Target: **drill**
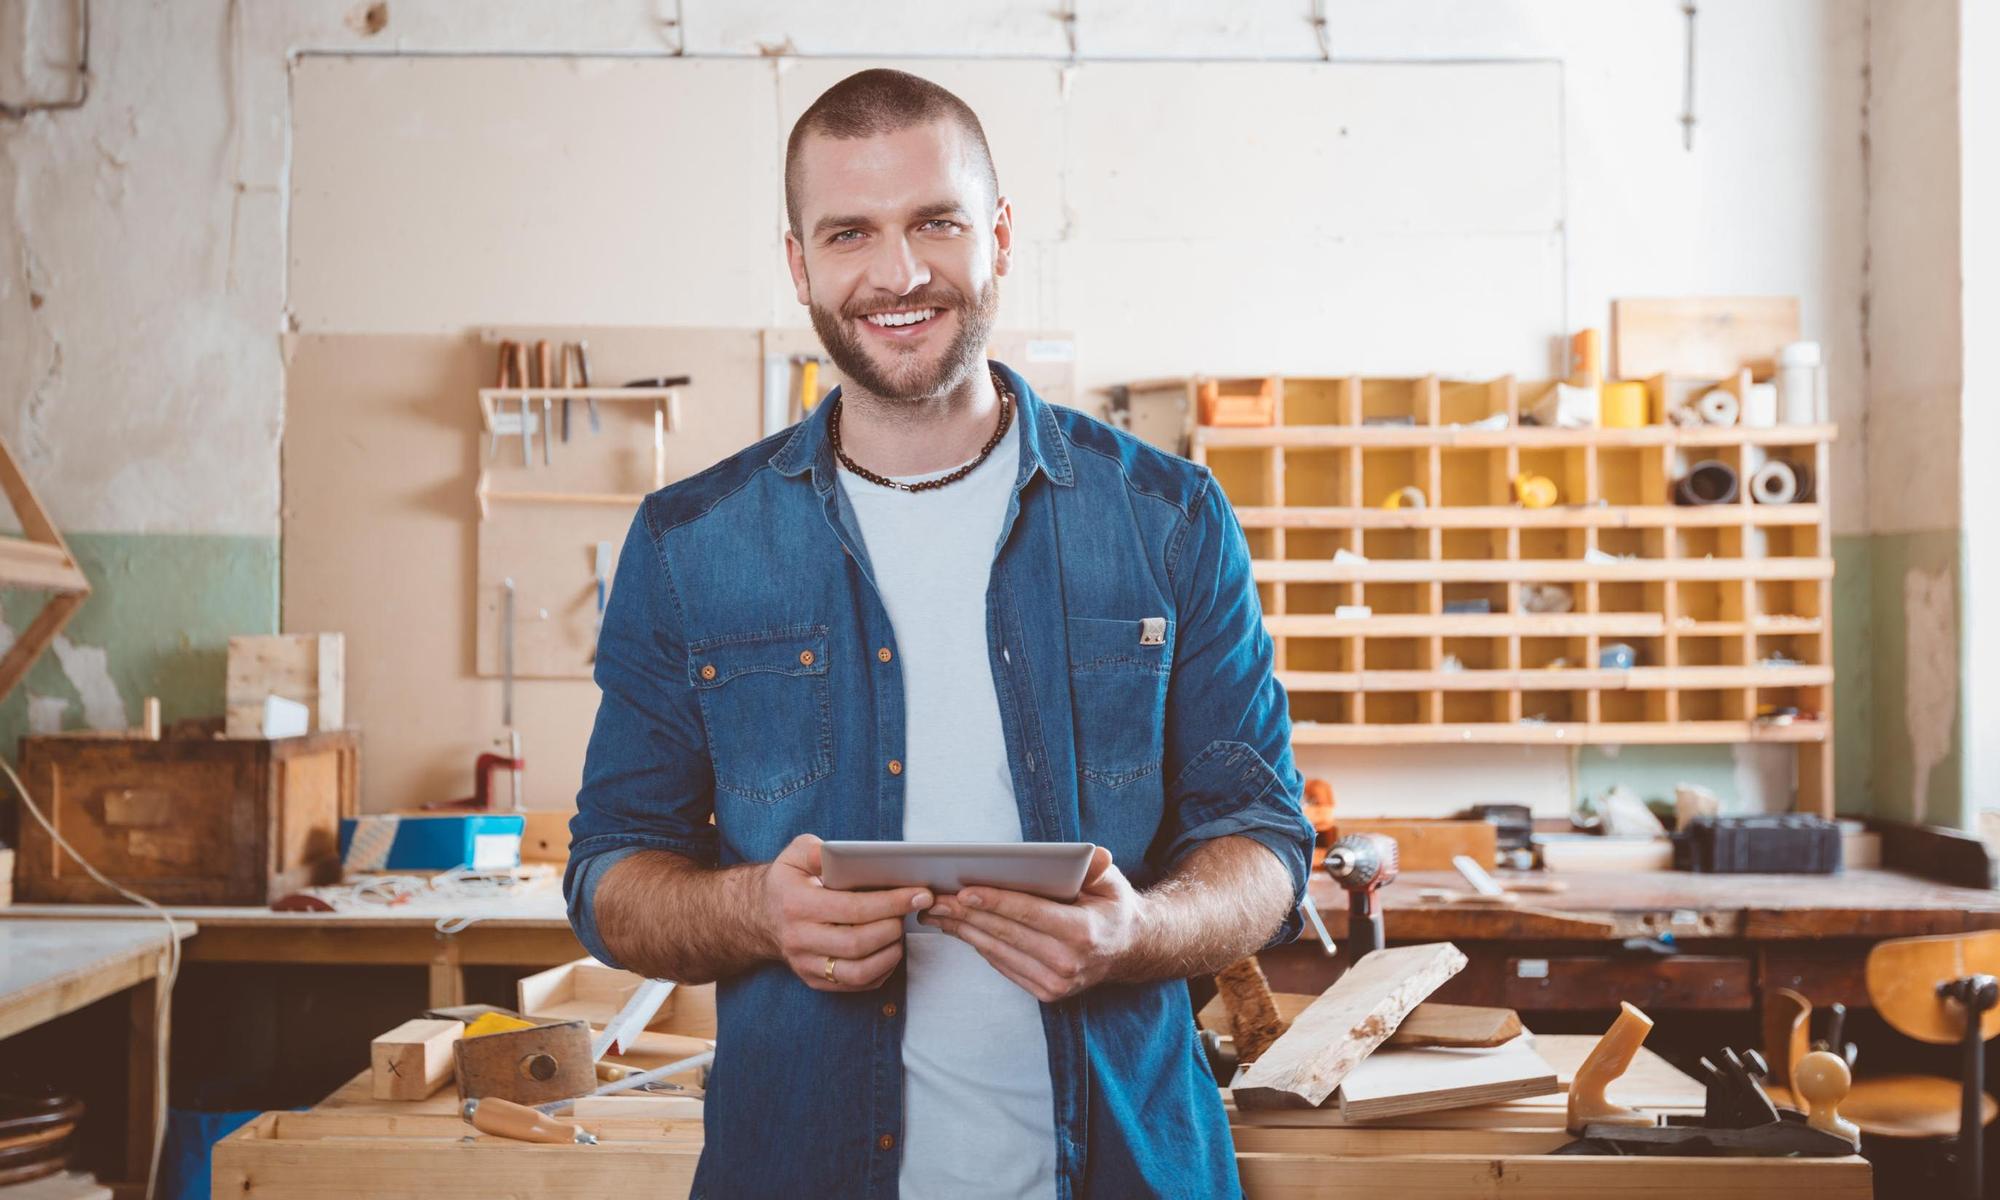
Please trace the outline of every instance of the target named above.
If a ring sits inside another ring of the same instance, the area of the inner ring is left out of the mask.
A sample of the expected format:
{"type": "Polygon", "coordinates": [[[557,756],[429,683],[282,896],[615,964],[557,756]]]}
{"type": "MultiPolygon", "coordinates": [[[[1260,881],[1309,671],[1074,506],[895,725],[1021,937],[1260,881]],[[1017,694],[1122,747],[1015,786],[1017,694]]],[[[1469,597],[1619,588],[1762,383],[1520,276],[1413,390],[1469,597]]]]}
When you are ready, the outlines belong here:
{"type": "Polygon", "coordinates": [[[1384,943],[1383,917],[1376,899],[1377,893],[1396,878],[1398,871],[1398,844],[1388,835],[1377,833],[1358,833],[1339,838],[1327,852],[1323,865],[1330,878],[1348,894],[1349,906],[1348,944],[1356,958],[1382,947],[1384,943]]]}

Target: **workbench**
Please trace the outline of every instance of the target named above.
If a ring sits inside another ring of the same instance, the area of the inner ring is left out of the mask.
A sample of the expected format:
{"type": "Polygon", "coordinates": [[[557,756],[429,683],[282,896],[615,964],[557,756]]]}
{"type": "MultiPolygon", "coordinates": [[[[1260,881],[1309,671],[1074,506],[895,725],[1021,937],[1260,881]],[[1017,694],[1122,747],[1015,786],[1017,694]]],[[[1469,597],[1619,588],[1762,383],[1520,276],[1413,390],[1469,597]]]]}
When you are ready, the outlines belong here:
{"type": "MultiPolygon", "coordinates": [[[[1454,872],[1407,872],[1379,894],[1389,943],[1452,941],[1471,959],[1468,967],[1435,994],[1438,1001],[1511,1007],[1529,1012],[1614,1010],[1625,999],[1652,1013],[1680,1010],[1755,1011],[1767,989],[1786,987],[1801,991],[1820,1007],[1836,1000],[1852,1008],[1870,1007],[1862,971],[1869,947],[1882,939],[2000,927],[2000,890],[1944,885],[1897,871],[1857,867],[1836,875],[1710,875],[1671,871],[1547,873],[1532,878],[1562,883],[1564,890],[1547,894],[1525,893],[1514,906],[1478,906],[1423,901],[1427,888],[1470,893],[1454,872]],[[1622,951],[1624,939],[1670,937],[1675,953],[1660,955],[1622,951]]],[[[1328,959],[1311,938],[1259,956],[1273,987],[1282,991],[1317,993],[1336,979],[1344,960],[1328,959]]],[[[1320,873],[1310,889],[1336,943],[1347,939],[1346,896],[1320,873]]]]}
{"type": "MultiPolygon", "coordinates": [[[[1869,1200],[1871,1167],[1858,1156],[1817,1160],[1552,1156],[1549,1151],[1567,1142],[1564,1096],[1556,1095],[1360,1126],[1328,1126],[1338,1109],[1231,1114],[1245,1194],[1253,1200],[1401,1195],[1447,1200],[1566,1195],[1686,1195],[1716,1200],[1869,1200]]],[[[618,1117],[584,1121],[603,1141],[591,1147],[535,1145],[476,1134],[457,1117],[455,1092],[449,1086],[424,1102],[375,1102],[364,1072],[306,1113],[266,1112],[216,1145],[211,1193],[219,1200],[294,1200],[360,1192],[382,1200],[432,1200],[441,1195],[604,1196],[639,1190],[650,1196],[683,1196],[691,1184],[702,1141],[700,1119],[618,1117]]],[[[1610,1093],[1612,1100],[1673,1113],[1699,1112],[1704,1092],[1695,1081],[1644,1049],[1610,1093]]],[[[1594,1037],[1549,1035],[1537,1039],[1537,1048],[1566,1082],[1594,1043],[1594,1037]]]]}
{"type": "MultiPolygon", "coordinates": [[[[200,932],[187,943],[183,961],[215,963],[342,965],[397,965],[427,968],[429,977],[428,1002],[433,1008],[465,1003],[464,967],[481,965],[543,968],[574,960],[585,953],[571,930],[560,892],[552,889],[527,895],[484,901],[416,902],[364,913],[277,912],[257,907],[169,906],[174,917],[198,922],[200,932]]],[[[33,904],[0,910],[10,917],[66,920],[131,921],[134,909],[129,906],[33,904]]]]}
{"type": "MultiPolygon", "coordinates": [[[[150,917],[135,917],[128,907],[114,920],[10,919],[11,910],[0,910],[0,1040],[19,1034],[118,993],[127,993],[129,1009],[127,1059],[128,1104],[123,1179],[144,1182],[149,1170],[153,1134],[159,1114],[156,1099],[161,1044],[157,1019],[160,979],[167,969],[169,938],[166,922],[150,917]]],[[[172,936],[185,941],[197,932],[193,924],[176,920],[172,936]]]]}

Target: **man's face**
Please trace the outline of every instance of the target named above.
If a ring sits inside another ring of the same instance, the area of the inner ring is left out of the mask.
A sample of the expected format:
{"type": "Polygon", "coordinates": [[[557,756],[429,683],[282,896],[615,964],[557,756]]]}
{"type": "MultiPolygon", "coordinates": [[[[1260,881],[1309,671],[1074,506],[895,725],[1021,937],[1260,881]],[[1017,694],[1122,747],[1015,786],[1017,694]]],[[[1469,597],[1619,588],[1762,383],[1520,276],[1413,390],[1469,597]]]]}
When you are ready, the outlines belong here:
{"type": "Polygon", "coordinates": [[[1011,206],[990,194],[979,163],[954,124],[938,121],[859,140],[809,136],[800,147],[800,235],[786,234],[788,260],[799,301],[809,307],[815,329],[835,365],[858,387],[885,400],[917,403],[950,394],[982,366],[998,303],[997,276],[1007,273],[1011,246],[1011,206]]]}

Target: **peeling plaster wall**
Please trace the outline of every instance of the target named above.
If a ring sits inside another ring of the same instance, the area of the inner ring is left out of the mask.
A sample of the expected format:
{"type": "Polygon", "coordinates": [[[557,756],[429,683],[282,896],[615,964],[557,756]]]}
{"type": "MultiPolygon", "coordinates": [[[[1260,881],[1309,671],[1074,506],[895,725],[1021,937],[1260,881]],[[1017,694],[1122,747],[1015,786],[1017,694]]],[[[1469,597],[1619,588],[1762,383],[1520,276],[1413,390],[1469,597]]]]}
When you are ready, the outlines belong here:
{"type": "Polygon", "coordinates": [[[1966,604],[1964,541],[1972,463],[1968,458],[1966,353],[1979,337],[1967,324],[1963,295],[1961,159],[1960,0],[1876,0],[1870,6],[1870,87],[1868,99],[1868,418],[1865,432],[1871,577],[1873,804],[1878,813],[1947,825],[1967,824],[1965,634],[1974,609],[1966,604]]]}
{"type": "MultiPolygon", "coordinates": [[[[154,537],[276,538],[282,522],[277,446],[284,416],[277,333],[312,312],[294,292],[301,269],[288,235],[290,72],[299,53],[879,56],[920,61],[927,58],[1318,59],[1322,51],[1304,3],[1086,0],[1068,8],[1018,0],[968,0],[945,22],[918,0],[856,6],[773,0],[464,5],[456,0],[390,0],[387,28],[370,34],[354,0],[250,4],[211,0],[130,0],[96,6],[91,104],[0,129],[0,423],[65,529],[154,537]]],[[[1802,295],[1807,334],[1828,346],[1836,416],[1851,433],[1836,450],[1835,529],[1850,536],[1869,527],[1863,452],[1861,116],[1867,0],[1706,0],[1699,19],[1694,150],[1681,148],[1682,15],[1669,0],[1328,0],[1325,48],[1341,60],[1529,60],[1560,69],[1560,209],[1541,232],[1559,247],[1534,332],[1501,345],[1411,334],[1393,350],[1373,345],[1347,369],[1545,370],[1554,350],[1536,339],[1604,318],[1612,295],[1780,292],[1802,295]]],[[[274,623],[275,554],[264,575],[234,575],[224,607],[255,629],[274,623]]],[[[1406,282],[1409,258],[1391,253],[1317,285],[1362,298],[1406,282]]],[[[1211,369],[1230,369],[1231,343],[1196,329],[1171,341],[1211,369]]],[[[1045,269],[1103,279],[1124,260],[1093,260],[1061,248],[1058,228],[1045,269]]],[[[1509,187],[1504,156],[1443,183],[1473,197],[1509,187]]],[[[1321,136],[1309,113],[1273,111],[1265,139],[1321,136]]],[[[1406,800],[1453,808],[1469,774],[1460,772],[1406,800]]],[[[1455,282],[1444,259],[1438,299],[1453,300],[1495,262],[1466,263],[1455,282]]],[[[1865,807],[1866,762],[1852,772],[1843,744],[1842,807],[1865,807]]],[[[1863,729],[1865,692],[1841,677],[1842,727],[1863,729]]],[[[767,307],[740,315],[745,323],[799,319],[773,287],[767,307]]],[[[180,631],[151,612],[132,612],[147,646],[180,631]]],[[[1137,361],[1093,360],[1084,346],[1083,376],[1130,374],[1137,361]]],[[[1115,162],[1120,130],[1104,129],[1083,161],[1115,162]]],[[[109,672],[166,670],[164,661],[120,665],[137,648],[111,645],[109,672]]],[[[1866,611],[1837,608],[1843,638],[1865,639],[1866,611]]],[[[1395,175],[1340,184],[1393,198],[1395,175]]],[[[494,318],[489,310],[427,314],[455,326],[494,318]]],[[[1510,779],[1538,790],[1549,766],[1540,759],[1510,779]]],[[[26,0],[39,22],[68,9],[60,0],[26,0]]],[[[1673,761],[1658,751],[1627,751],[1622,764],[1673,761]]],[[[1852,574],[1853,539],[1842,536],[1841,572],[1852,574]]],[[[389,333],[410,325],[397,316],[372,327],[389,333]]],[[[1871,593],[1842,587],[1848,606],[1871,593]]]]}

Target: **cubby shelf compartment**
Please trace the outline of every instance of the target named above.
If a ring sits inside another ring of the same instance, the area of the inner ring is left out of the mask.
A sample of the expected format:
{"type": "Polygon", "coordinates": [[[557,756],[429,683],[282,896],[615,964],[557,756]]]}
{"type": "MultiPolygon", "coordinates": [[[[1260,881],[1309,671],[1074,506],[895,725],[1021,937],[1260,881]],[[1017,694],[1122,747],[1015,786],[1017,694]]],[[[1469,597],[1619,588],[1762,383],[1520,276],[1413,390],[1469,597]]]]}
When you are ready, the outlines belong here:
{"type": "Polygon", "coordinates": [[[1784,744],[1797,746],[1796,808],[1832,814],[1832,543],[1827,505],[1833,425],[1563,430],[1518,424],[1550,381],[1332,377],[1258,379],[1274,398],[1271,426],[1193,429],[1189,454],[1212,469],[1244,528],[1282,682],[1292,700],[1295,743],[1337,745],[1440,744],[1784,744]],[[1810,469],[1814,491],[1793,504],[1757,505],[1744,487],[1733,502],[1689,508],[1672,504],[1672,484],[1692,463],[1715,458],[1746,474],[1774,456],[1810,469]],[[1512,481],[1523,472],[1545,476],[1556,486],[1556,505],[1531,510],[1512,503],[1512,481]],[[1631,668],[1614,665],[1621,645],[1634,653],[1631,668]]]}

